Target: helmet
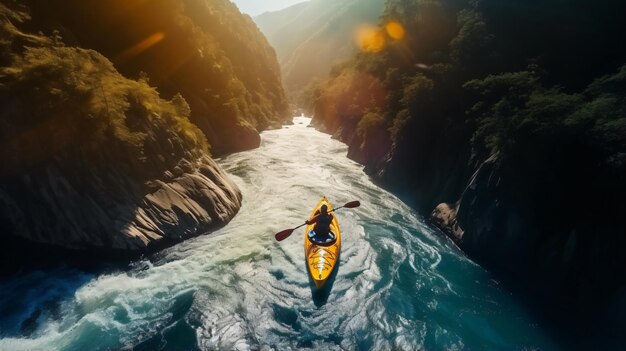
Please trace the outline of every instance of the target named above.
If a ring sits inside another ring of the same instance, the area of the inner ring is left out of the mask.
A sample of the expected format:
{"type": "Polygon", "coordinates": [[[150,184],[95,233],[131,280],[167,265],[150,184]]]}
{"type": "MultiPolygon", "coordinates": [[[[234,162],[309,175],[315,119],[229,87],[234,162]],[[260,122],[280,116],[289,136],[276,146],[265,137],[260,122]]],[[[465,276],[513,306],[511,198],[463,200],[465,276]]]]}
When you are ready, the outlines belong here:
{"type": "Polygon", "coordinates": [[[328,208],[326,204],[322,205],[320,209],[321,211],[321,213],[327,213],[328,208]]]}

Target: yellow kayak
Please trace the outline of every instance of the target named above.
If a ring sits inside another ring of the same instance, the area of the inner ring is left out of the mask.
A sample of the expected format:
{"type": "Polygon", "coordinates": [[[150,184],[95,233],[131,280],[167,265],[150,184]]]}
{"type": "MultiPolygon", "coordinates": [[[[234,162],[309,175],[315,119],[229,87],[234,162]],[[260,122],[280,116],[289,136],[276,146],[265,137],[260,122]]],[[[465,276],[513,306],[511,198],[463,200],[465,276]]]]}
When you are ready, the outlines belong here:
{"type": "Polygon", "coordinates": [[[326,197],[323,196],[313,210],[309,218],[310,220],[317,215],[322,205],[327,205],[328,211],[333,217],[330,227],[331,232],[335,235],[335,240],[325,243],[315,242],[315,238],[309,235],[314,228],[314,224],[306,225],[304,236],[304,248],[308,271],[313,281],[317,288],[321,288],[325,283],[338,262],[341,244],[341,239],[339,225],[334,212],[329,212],[334,209],[326,197]]]}

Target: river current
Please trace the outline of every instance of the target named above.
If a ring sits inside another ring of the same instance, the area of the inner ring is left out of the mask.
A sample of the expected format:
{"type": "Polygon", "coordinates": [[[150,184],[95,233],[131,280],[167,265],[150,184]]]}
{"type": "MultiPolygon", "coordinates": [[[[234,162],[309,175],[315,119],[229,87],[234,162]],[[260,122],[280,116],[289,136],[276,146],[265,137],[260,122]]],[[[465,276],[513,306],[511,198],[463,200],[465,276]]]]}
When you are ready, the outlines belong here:
{"type": "Polygon", "coordinates": [[[393,195],[373,184],[358,164],[348,159],[345,145],[307,126],[310,119],[296,116],[293,125],[262,133],[261,148],[231,155],[218,161],[241,188],[244,200],[239,214],[225,227],[215,232],[186,241],[119,269],[98,273],[62,266],[27,273],[0,281],[0,350],[258,350],[316,349],[367,350],[552,350],[558,348],[518,301],[492,278],[489,273],[466,257],[456,246],[393,195]],[[363,204],[358,208],[337,210],[342,236],[342,247],[338,271],[324,289],[316,291],[307,276],[303,248],[303,228],[297,230],[283,242],[275,242],[273,233],[301,224],[322,195],[326,195],[335,207],[356,199],[363,204]]]}

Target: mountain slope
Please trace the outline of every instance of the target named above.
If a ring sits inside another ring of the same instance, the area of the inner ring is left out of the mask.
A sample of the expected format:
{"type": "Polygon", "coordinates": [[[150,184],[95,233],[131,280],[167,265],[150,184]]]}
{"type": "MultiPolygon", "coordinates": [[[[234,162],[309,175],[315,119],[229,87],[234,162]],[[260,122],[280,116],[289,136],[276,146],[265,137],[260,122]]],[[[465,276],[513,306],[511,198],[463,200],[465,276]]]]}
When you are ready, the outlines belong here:
{"type": "Polygon", "coordinates": [[[71,1],[56,2],[54,11],[48,2],[28,1],[28,7],[18,1],[0,2],[0,184],[0,239],[3,243],[1,268],[22,264],[37,252],[44,257],[66,249],[103,253],[142,253],[224,226],[237,212],[241,203],[241,194],[237,187],[210,157],[210,148],[224,152],[252,146],[245,138],[248,134],[258,139],[257,130],[281,122],[286,105],[279,84],[277,65],[271,50],[250,19],[232,11],[230,2],[188,2],[183,9],[180,2],[166,1],[150,2],[155,8],[145,8],[143,1],[108,1],[108,8],[95,1],[74,2],[76,14],[69,9],[71,1]],[[258,51],[259,60],[246,65],[236,53],[258,51]],[[131,13],[138,16],[132,26],[109,21],[119,18],[128,20],[131,13]],[[202,26],[193,24],[192,17],[220,19],[202,26]],[[83,43],[89,43],[107,53],[111,59],[92,49],[80,47],[83,43]],[[155,32],[154,22],[166,26],[155,32]],[[128,78],[120,73],[139,76],[138,80],[128,78]],[[241,31],[236,31],[240,23],[246,23],[241,31]],[[259,41],[249,41],[249,36],[256,37],[259,41]]]}
{"type": "Polygon", "coordinates": [[[243,15],[229,0],[191,0],[179,1],[163,0],[149,1],[137,0],[85,1],[63,0],[52,2],[41,0],[26,0],[32,10],[33,24],[48,33],[56,30],[68,44],[96,50],[111,60],[119,71],[127,77],[146,77],[168,99],[179,92],[191,106],[191,119],[206,135],[216,155],[257,147],[260,141],[258,132],[269,127],[275,127],[289,121],[289,113],[274,52],[249,16],[243,15]]]}
{"type": "Polygon", "coordinates": [[[317,19],[312,16],[307,16],[307,12],[311,5],[310,2],[302,2],[281,10],[273,12],[266,12],[253,18],[256,24],[266,37],[275,50],[280,64],[297,46],[301,38],[306,36],[306,32],[312,31],[311,26],[317,19]]]}
{"type": "Polygon", "coordinates": [[[349,58],[356,51],[357,47],[354,37],[358,27],[365,24],[376,25],[384,7],[384,0],[351,0],[347,1],[313,0],[312,1],[295,5],[280,11],[262,14],[254,19],[276,51],[283,73],[283,79],[286,90],[290,92],[292,99],[310,83],[316,79],[322,79],[329,73],[332,66],[349,58]]]}
{"type": "MultiPolygon", "coordinates": [[[[404,27],[407,37],[397,41],[383,25],[379,30],[385,44],[381,51],[360,53],[340,69],[334,71],[310,96],[315,106],[314,125],[349,144],[349,156],[365,164],[366,171],[426,215],[436,208],[431,217],[468,253],[503,279],[544,302],[544,306],[572,317],[597,320],[599,325],[626,326],[623,311],[626,281],[625,229],[621,216],[625,212],[626,184],[625,74],[626,42],[622,34],[626,29],[620,14],[626,11],[625,3],[607,0],[596,3],[581,1],[484,0],[479,2],[459,0],[419,1],[388,0],[382,24],[396,21],[404,27]]],[[[608,336],[609,345],[618,344],[618,327],[583,332],[608,336]]]]}

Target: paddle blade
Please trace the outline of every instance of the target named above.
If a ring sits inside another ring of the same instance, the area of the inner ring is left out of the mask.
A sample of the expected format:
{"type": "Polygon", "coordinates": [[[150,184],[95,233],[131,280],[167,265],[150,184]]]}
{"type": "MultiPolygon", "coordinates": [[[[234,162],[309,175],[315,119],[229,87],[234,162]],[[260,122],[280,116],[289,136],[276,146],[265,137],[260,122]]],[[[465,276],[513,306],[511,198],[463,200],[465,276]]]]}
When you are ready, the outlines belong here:
{"type": "Polygon", "coordinates": [[[275,234],[275,238],[277,241],[281,241],[285,239],[291,235],[293,233],[294,229],[288,229],[284,230],[275,234]]]}
{"type": "Polygon", "coordinates": [[[360,202],[358,201],[352,201],[347,203],[342,207],[349,208],[355,208],[360,206],[360,202]]]}

